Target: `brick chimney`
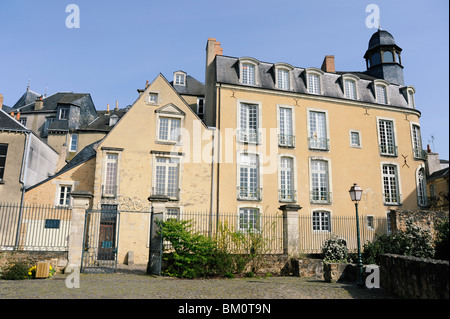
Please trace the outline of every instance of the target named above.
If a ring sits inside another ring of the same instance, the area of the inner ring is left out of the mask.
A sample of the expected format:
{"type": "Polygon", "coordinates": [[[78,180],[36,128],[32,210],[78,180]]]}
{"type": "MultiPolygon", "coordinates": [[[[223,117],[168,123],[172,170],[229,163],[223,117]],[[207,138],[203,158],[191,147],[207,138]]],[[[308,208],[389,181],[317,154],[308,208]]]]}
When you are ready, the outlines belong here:
{"type": "Polygon", "coordinates": [[[322,65],[321,68],[322,71],[327,72],[335,73],[335,59],[334,55],[326,55],[325,57],[322,65]]]}
{"type": "Polygon", "coordinates": [[[41,110],[43,107],[43,102],[42,95],[38,97],[35,102],[34,109],[35,110],[41,110]]]}
{"type": "Polygon", "coordinates": [[[2,94],[0,94],[0,111],[2,109],[4,98],[2,94]]]}

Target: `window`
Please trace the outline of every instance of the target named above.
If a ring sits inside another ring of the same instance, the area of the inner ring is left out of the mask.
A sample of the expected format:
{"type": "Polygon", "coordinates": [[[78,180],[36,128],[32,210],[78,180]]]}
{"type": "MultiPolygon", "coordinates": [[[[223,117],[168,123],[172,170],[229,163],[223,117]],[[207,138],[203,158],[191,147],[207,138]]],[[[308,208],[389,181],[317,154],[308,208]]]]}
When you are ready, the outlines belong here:
{"type": "Polygon", "coordinates": [[[60,227],[60,220],[58,219],[45,219],[45,223],[44,228],[49,229],[59,229],[60,227]]]}
{"type": "Polygon", "coordinates": [[[255,66],[252,64],[247,63],[243,63],[242,66],[242,75],[241,73],[242,82],[243,84],[254,85],[255,83],[255,66]]]}
{"type": "Polygon", "coordinates": [[[44,136],[46,136],[50,125],[52,123],[57,119],[53,117],[47,117],[44,125],[44,136]]]}
{"type": "Polygon", "coordinates": [[[327,132],[326,113],[317,111],[309,111],[309,149],[325,150],[329,150],[329,141],[327,137],[327,132]]]}
{"type": "Polygon", "coordinates": [[[238,172],[239,176],[239,183],[237,195],[237,198],[241,200],[261,200],[262,196],[262,190],[260,187],[259,164],[259,156],[255,154],[240,154],[239,163],[239,168],[238,172]]]}
{"type": "Polygon", "coordinates": [[[6,163],[6,158],[8,146],[7,144],[0,144],[0,182],[3,182],[4,175],[6,163]]]}
{"type": "Polygon", "coordinates": [[[418,170],[417,177],[417,188],[418,204],[419,206],[426,207],[428,203],[427,202],[426,186],[425,173],[424,169],[423,167],[418,170]]]}
{"type": "Polygon", "coordinates": [[[412,108],[415,108],[414,94],[412,90],[408,90],[408,106],[412,108]]]}
{"type": "Polygon", "coordinates": [[[237,135],[237,139],[239,142],[250,143],[259,143],[260,140],[259,135],[259,114],[258,110],[259,106],[255,104],[240,103],[239,112],[239,123],[237,135]]]}
{"type": "Polygon", "coordinates": [[[65,186],[61,185],[60,188],[59,196],[59,200],[58,202],[59,206],[70,206],[71,200],[70,193],[72,189],[72,187],[70,186],[65,186]]]}
{"type": "Polygon", "coordinates": [[[311,168],[311,203],[323,203],[327,204],[331,203],[331,194],[329,185],[329,181],[328,162],[324,160],[311,160],[310,164],[311,168]]]}
{"type": "Polygon", "coordinates": [[[197,98],[197,114],[200,119],[203,119],[204,117],[205,109],[204,102],[204,98],[197,98]]]}
{"type": "Polygon", "coordinates": [[[360,133],[359,131],[351,130],[350,131],[350,147],[357,148],[361,148],[361,142],[360,133]]]}
{"type": "Polygon", "coordinates": [[[71,152],[75,152],[77,151],[78,139],[78,134],[71,134],[70,149],[69,151],[71,152]]]}
{"type": "Polygon", "coordinates": [[[383,189],[383,198],[385,204],[395,205],[399,205],[401,200],[400,199],[401,195],[399,193],[398,179],[397,172],[397,166],[390,164],[383,164],[382,167],[383,189]]]}
{"type": "Polygon", "coordinates": [[[288,90],[290,87],[289,74],[289,70],[280,68],[278,68],[277,71],[277,88],[285,90],[288,90]]]}
{"type": "Polygon", "coordinates": [[[160,157],[156,157],[155,174],[155,181],[153,189],[153,195],[161,195],[166,196],[173,199],[179,199],[179,173],[180,159],[172,157],[160,157]]]}
{"type": "Polygon", "coordinates": [[[186,84],[186,74],[184,73],[175,73],[175,79],[174,84],[177,85],[185,86],[186,84]]]}
{"type": "Polygon", "coordinates": [[[394,62],[394,57],[392,53],[393,52],[388,51],[384,51],[386,52],[383,52],[383,63],[390,62],[394,62]]]}
{"type": "Polygon", "coordinates": [[[424,156],[422,146],[421,135],[420,130],[420,126],[415,124],[412,124],[412,136],[413,148],[414,158],[420,159],[424,159],[424,156]]]}
{"type": "Polygon", "coordinates": [[[59,113],[59,119],[62,120],[67,120],[69,116],[69,108],[67,107],[61,107],[59,113]]]}
{"type": "Polygon", "coordinates": [[[117,124],[118,120],[118,116],[114,114],[115,115],[111,115],[109,121],[109,126],[111,127],[117,124]]]}
{"type": "Polygon", "coordinates": [[[372,230],[374,230],[374,216],[370,215],[366,216],[366,225],[367,229],[372,230]]]}
{"type": "Polygon", "coordinates": [[[285,147],[295,147],[295,137],[293,133],[293,112],[292,108],[288,107],[279,107],[278,110],[279,124],[279,128],[278,145],[285,147]]]}
{"type": "Polygon", "coordinates": [[[283,202],[292,202],[296,200],[296,197],[294,185],[294,162],[293,158],[289,157],[281,157],[280,161],[279,182],[280,187],[279,192],[279,200],[283,202]]]}
{"type": "Polygon", "coordinates": [[[381,57],[380,53],[377,52],[373,54],[370,58],[370,66],[372,67],[377,65],[381,63],[381,57]]]}
{"type": "Polygon", "coordinates": [[[156,92],[150,92],[148,98],[148,103],[151,104],[158,104],[159,102],[159,94],[156,92]]]}
{"type": "Polygon", "coordinates": [[[27,122],[27,118],[25,117],[21,117],[20,120],[20,124],[23,124],[21,125],[26,126],[27,122]]]}
{"type": "Polygon", "coordinates": [[[375,86],[376,94],[376,99],[378,103],[384,104],[388,104],[387,101],[387,97],[386,86],[382,85],[377,85],[375,86]]]}
{"type": "Polygon", "coordinates": [[[397,156],[397,147],[395,142],[394,127],[394,123],[392,120],[378,119],[379,141],[379,147],[381,155],[392,156],[397,156]]]}
{"type": "Polygon", "coordinates": [[[166,215],[165,213],[166,220],[169,219],[174,219],[179,220],[180,218],[180,208],[176,207],[169,207],[167,208],[166,209],[166,215]]]}
{"type": "Polygon", "coordinates": [[[246,232],[258,232],[260,229],[260,216],[259,209],[257,208],[240,208],[239,211],[238,223],[238,227],[239,231],[246,232]]]}
{"type": "Polygon", "coordinates": [[[331,232],[330,213],[331,212],[323,211],[314,211],[312,220],[313,226],[313,231],[318,231],[331,232]]]}
{"type": "Polygon", "coordinates": [[[105,172],[104,182],[103,187],[103,196],[108,197],[115,197],[117,194],[117,184],[118,162],[118,154],[114,153],[106,153],[105,172]]]}
{"type": "Polygon", "coordinates": [[[344,93],[346,98],[355,100],[356,98],[356,82],[352,80],[344,80],[344,93]]]}
{"type": "Polygon", "coordinates": [[[308,73],[307,78],[307,80],[308,92],[314,94],[319,94],[321,93],[320,80],[320,75],[312,73],[308,73]]]}
{"type": "Polygon", "coordinates": [[[159,129],[158,138],[160,141],[175,142],[179,142],[180,138],[181,119],[177,118],[159,117],[159,129]]]}

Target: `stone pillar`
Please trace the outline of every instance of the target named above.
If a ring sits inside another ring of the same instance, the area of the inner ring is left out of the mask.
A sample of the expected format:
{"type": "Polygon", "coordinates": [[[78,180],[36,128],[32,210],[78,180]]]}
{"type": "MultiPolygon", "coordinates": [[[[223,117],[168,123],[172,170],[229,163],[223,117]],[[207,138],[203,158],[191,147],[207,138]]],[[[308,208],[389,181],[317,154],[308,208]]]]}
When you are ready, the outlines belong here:
{"type": "Polygon", "coordinates": [[[302,208],[298,205],[292,204],[289,204],[278,207],[283,213],[283,252],[291,257],[295,258],[299,256],[299,230],[298,211],[302,208]]]}
{"type": "Polygon", "coordinates": [[[81,263],[83,250],[83,242],[85,222],[86,210],[90,207],[93,196],[91,193],[87,192],[78,191],[73,191],[71,194],[73,201],[73,206],[72,210],[69,234],[68,249],[68,268],[72,269],[81,267],[81,263]]]}

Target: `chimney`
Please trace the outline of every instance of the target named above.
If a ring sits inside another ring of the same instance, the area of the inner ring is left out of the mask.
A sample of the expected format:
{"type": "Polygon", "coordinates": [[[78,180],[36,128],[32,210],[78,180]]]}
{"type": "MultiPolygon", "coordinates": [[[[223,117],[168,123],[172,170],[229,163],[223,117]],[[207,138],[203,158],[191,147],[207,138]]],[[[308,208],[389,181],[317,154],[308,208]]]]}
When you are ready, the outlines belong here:
{"type": "Polygon", "coordinates": [[[109,104],[107,104],[107,108],[106,113],[108,116],[110,113],[110,108],[109,104]]]}
{"type": "Polygon", "coordinates": [[[17,112],[16,117],[16,119],[19,123],[20,119],[20,112],[17,112]]]}
{"type": "Polygon", "coordinates": [[[41,110],[43,108],[43,104],[42,95],[38,97],[35,102],[34,109],[35,110],[41,110]]]}
{"type": "Polygon", "coordinates": [[[2,109],[3,103],[4,98],[2,94],[0,94],[0,111],[2,109]]]}
{"type": "Polygon", "coordinates": [[[431,149],[429,144],[427,144],[427,153],[431,153],[431,149]]]}
{"type": "Polygon", "coordinates": [[[118,103],[118,101],[116,101],[116,106],[114,110],[117,111],[119,110],[118,103]]]}
{"type": "Polygon", "coordinates": [[[334,55],[326,55],[325,57],[322,65],[321,68],[322,71],[327,72],[335,73],[335,64],[334,55]]]}
{"type": "Polygon", "coordinates": [[[223,48],[221,48],[221,43],[215,40],[217,39],[213,38],[208,38],[206,50],[207,51],[206,60],[206,65],[209,66],[209,65],[214,59],[216,55],[223,55],[223,48]]]}

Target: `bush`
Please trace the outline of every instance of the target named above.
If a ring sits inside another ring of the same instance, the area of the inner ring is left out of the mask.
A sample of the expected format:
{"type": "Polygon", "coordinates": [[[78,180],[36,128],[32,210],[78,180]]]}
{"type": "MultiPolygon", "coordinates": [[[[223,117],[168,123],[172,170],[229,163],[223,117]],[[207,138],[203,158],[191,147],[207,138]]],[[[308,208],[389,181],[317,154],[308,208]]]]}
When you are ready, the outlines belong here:
{"type": "Polygon", "coordinates": [[[449,244],[449,220],[447,219],[437,223],[435,227],[436,232],[435,247],[435,258],[438,259],[445,260],[449,260],[450,247],[449,244]]]}
{"type": "Polygon", "coordinates": [[[23,262],[18,262],[18,263],[10,265],[9,267],[4,270],[3,270],[1,278],[5,280],[20,280],[27,279],[28,277],[28,272],[29,266],[27,263],[23,262]]]}
{"type": "Polygon", "coordinates": [[[345,240],[333,235],[333,236],[326,240],[322,246],[322,250],[323,260],[326,262],[347,262],[348,255],[348,251],[345,240]]]}

